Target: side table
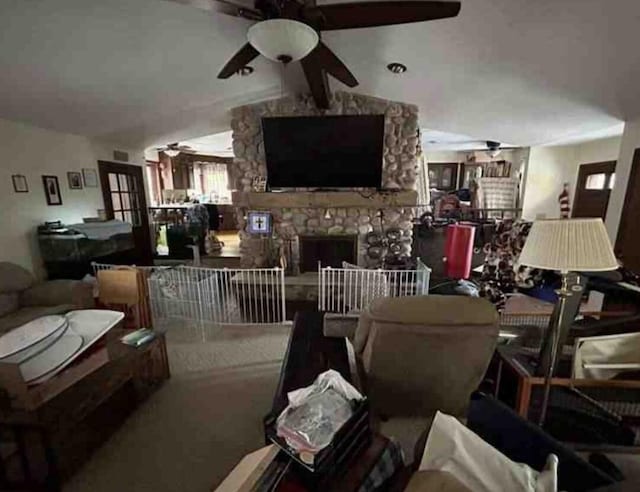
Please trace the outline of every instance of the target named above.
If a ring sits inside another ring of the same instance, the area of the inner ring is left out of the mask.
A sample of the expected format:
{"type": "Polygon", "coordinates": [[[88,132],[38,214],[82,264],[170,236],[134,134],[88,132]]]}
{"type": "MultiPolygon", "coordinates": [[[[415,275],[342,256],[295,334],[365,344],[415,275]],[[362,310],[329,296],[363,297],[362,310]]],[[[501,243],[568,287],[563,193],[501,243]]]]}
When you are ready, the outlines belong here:
{"type": "MultiPolygon", "coordinates": [[[[72,475],[88,458],[124,421],[142,402],[170,376],[164,334],[158,333],[157,338],[142,347],[134,348],[123,344],[118,340],[126,331],[114,328],[108,335],[106,347],[97,348],[96,354],[106,352],[104,363],[76,380],[64,389],[33,401],[31,406],[18,408],[13,407],[0,410],[0,422],[9,425],[25,425],[36,426],[42,430],[51,452],[51,458],[41,476],[51,475],[51,466],[57,471],[53,474],[63,480],[72,475]]],[[[90,355],[50,380],[36,387],[39,395],[47,395],[47,385],[54,389],[57,385],[57,379],[68,379],[67,373],[78,373],[78,367],[92,359],[90,355]]]]}

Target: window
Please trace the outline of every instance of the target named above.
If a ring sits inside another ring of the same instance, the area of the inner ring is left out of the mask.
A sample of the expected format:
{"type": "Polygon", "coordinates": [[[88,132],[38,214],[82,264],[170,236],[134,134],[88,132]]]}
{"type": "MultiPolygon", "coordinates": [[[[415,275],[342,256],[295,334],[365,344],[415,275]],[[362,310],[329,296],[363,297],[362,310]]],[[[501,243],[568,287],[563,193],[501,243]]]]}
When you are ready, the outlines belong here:
{"type": "Polygon", "coordinates": [[[134,226],[140,226],[141,220],[139,212],[138,197],[137,195],[138,191],[137,181],[133,176],[126,174],[109,173],[109,186],[111,194],[111,198],[114,214],[114,218],[120,220],[130,223],[134,226]]]}
{"type": "Polygon", "coordinates": [[[221,204],[231,204],[231,191],[229,188],[229,182],[227,165],[220,163],[210,163],[200,162],[194,164],[194,170],[196,189],[197,193],[201,194],[206,202],[221,204]]]}
{"type": "Polygon", "coordinates": [[[615,178],[616,176],[614,171],[609,177],[608,189],[612,190],[615,184],[615,178]]]}
{"type": "Polygon", "coordinates": [[[596,174],[592,174],[587,177],[585,188],[588,190],[601,190],[605,189],[605,185],[607,176],[605,173],[598,173],[596,174]]]}

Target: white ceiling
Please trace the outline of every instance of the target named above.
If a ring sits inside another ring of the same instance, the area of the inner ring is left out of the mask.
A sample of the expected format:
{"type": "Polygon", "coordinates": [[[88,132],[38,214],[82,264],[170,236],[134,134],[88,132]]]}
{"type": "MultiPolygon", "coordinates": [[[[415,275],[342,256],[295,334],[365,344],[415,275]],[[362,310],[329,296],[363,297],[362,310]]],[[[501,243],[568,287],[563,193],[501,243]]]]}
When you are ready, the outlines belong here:
{"type": "MultiPolygon", "coordinates": [[[[640,114],[640,52],[637,48],[637,34],[640,23],[640,1],[633,0],[462,0],[462,12],[458,18],[403,26],[330,32],[322,36],[361,81],[358,92],[419,104],[422,127],[519,145],[531,145],[554,142],[608,129],[640,114]],[[410,68],[406,74],[397,77],[384,68],[391,61],[401,61],[410,68]]],[[[281,95],[280,71],[276,65],[261,58],[252,64],[257,71],[251,77],[216,80],[215,75],[228,58],[244,43],[246,30],[250,22],[162,0],[1,0],[0,5],[0,116],[62,131],[112,139],[123,144],[153,146],[228,130],[229,107],[281,95]]],[[[291,66],[286,76],[287,90],[303,88],[299,67],[291,66]]],[[[345,89],[340,83],[333,83],[333,89],[345,89]]]]}
{"type": "Polygon", "coordinates": [[[207,155],[213,155],[225,157],[233,157],[232,138],[232,132],[230,131],[220,133],[191,139],[181,142],[181,144],[190,146],[199,153],[207,155]]]}

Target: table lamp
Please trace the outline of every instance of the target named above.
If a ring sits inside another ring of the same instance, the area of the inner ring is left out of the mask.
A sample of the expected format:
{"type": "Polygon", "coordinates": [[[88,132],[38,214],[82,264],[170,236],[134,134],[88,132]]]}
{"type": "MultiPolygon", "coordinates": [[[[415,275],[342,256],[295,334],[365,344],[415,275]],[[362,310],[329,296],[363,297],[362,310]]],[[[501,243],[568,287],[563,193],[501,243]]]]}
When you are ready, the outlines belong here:
{"type": "Polygon", "coordinates": [[[550,363],[545,375],[544,393],[539,423],[544,426],[547,410],[551,381],[557,360],[560,341],[569,329],[570,323],[563,323],[567,300],[572,294],[568,284],[568,272],[589,272],[614,270],[619,267],[603,222],[601,218],[587,218],[583,219],[564,219],[536,220],[532,226],[517,263],[536,268],[559,271],[563,283],[558,293],[558,314],[552,318],[546,337],[551,348],[550,363]]]}

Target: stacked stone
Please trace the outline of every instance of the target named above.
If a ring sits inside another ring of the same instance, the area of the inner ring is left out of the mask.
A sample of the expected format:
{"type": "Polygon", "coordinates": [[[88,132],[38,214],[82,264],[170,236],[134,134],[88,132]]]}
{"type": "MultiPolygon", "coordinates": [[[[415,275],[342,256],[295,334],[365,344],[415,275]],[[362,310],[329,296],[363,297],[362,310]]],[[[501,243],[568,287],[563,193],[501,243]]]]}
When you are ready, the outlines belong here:
{"type": "MultiPolygon", "coordinates": [[[[419,136],[418,111],[416,106],[352,93],[337,92],[332,95],[330,110],[317,110],[310,94],[303,94],[235,108],[232,112],[233,147],[235,159],[229,170],[231,180],[237,190],[251,192],[255,177],[267,177],[261,125],[261,117],[293,116],[352,115],[385,114],[385,121],[382,174],[382,187],[388,189],[411,190],[416,188],[418,163],[421,151],[419,136]]],[[[319,208],[272,209],[276,248],[288,240],[296,243],[298,234],[357,234],[359,247],[358,263],[363,266],[378,266],[366,256],[366,233],[382,231],[378,209],[354,208],[337,208],[328,210],[319,208]]],[[[246,267],[265,267],[271,260],[264,239],[251,236],[244,231],[240,233],[241,266],[246,267]]],[[[412,210],[400,208],[384,209],[384,229],[395,228],[402,230],[402,250],[404,254],[411,254],[412,210]]],[[[238,210],[238,222],[243,229],[245,224],[244,211],[238,210]]]]}

